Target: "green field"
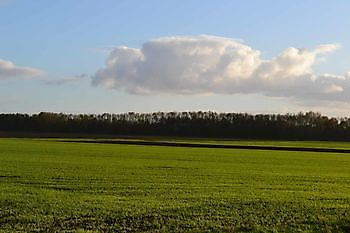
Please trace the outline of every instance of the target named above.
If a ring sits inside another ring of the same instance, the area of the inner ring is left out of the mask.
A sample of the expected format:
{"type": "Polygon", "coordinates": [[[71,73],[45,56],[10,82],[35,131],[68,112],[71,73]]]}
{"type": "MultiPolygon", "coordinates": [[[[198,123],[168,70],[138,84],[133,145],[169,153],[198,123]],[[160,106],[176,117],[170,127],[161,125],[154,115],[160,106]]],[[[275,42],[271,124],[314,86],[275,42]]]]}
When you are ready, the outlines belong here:
{"type": "MultiPolygon", "coordinates": [[[[177,142],[193,143],[210,144],[233,145],[241,145],[264,146],[270,146],[291,147],[295,147],[318,148],[327,148],[346,149],[350,149],[350,142],[341,142],[319,141],[282,141],[260,140],[233,140],[215,139],[217,140],[209,139],[170,139],[158,138],[152,140],[156,141],[177,142]]],[[[144,141],[148,141],[147,137],[144,141]]]]}
{"type": "MultiPolygon", "coordinates": [[[[318,141],[283,141],[261,140],[238,140],[216,139],[188,138],[184,139],[184,138],[150,137],[140,137],[138,138],[127,138],[105,139],[70,139],[76,141],[80,140],[103,141],[107,140],[110,141],[117,141],[124,140],[122,141],[128,140],[132,142],[134,141],[157,142],[163,142],[186,143],[207,144],[234,145],[257,146],[266,146],[289,147],[294,147],[317,148],[325,148],[346,149],[350,149],[350,143],[346,142],[318,141]]],[[[67,139],[61,139],[61,141],[67,141],[67,139]]],[[[49,139],[51,140],[58,140],[56,139],[49,139]]],[[[48,139],[42,139],[47,141],[48,139]]]]}
{"type": "MultiPolygon", "coordinates": [[[[78,143],[23,139],[0,139],[0,232],[136,232],[350,232],[350,154],[255,150],[193,148],[78,143]]],[[[309,142],[309,147],[314,145],[332,147],[332,143],[309,142]]],[[[348,148],[350,144],[338,143],[333,147],[348,148]]],[[[300,146],[305,146],[305,143],[285,142],[300,146]]]]}

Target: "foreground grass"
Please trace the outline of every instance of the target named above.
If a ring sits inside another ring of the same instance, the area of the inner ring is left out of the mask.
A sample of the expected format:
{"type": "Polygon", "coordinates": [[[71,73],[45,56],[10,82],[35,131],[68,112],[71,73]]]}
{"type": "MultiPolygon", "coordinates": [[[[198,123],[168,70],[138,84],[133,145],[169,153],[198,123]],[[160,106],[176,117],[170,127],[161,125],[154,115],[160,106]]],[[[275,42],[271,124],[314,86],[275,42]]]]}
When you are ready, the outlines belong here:
{"type": "Polygon", "coordinates": [[[84,231],[111,232],[180,232],[309,232],[350,232],[350,155],[330,153],[259,151],[223,149],[189,148],[74,143],[17,139],[0,139],[0,231],[5,232],[21,231],[26,232],[84,231]]]}

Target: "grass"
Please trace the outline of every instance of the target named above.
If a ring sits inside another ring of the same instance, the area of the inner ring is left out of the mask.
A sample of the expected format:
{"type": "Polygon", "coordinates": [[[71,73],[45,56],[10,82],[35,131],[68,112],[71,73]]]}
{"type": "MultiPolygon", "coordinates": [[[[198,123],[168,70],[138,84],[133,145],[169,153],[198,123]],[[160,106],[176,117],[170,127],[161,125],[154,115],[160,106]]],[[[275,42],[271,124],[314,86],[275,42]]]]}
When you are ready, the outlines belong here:
{"type": "Polygon", "coordinates": [[[346,149],[350,149],[350,142],[342,142],[320,141],[286,141],[280,140],[282,141],[264,140],[240,140],[218,139],[196,139],[192,138],[186,139],[175,139],[163,137],[164,138],[145,138],[140,140],[147,141],[157,141],[174,142],[195,143],[210,144],[233,145],[238,145],[269,146],[292,147],[296,147],[319,148],[325,148],[346,149]]]}
{"type": "MultiPolygon", "coordinates": [[[[158,137],[139,137],[135,138],[125,137],[115,137],[112,139],[107,137],[103,137],[99,139],[87,139],[85,137],[72,139],[70,140],[77,141],[81,140],[84,141],[92,140],[90,141],[103,141],[107,140],[112,141],[117,141],[121,140],[135,142],[133,141],[152,142],[165,142],[184,143],[207,144],[234,145],[257,146],[265,146],[288,147],[294,147],[317,148],[322,148],[345,149],[350,149],[350,142],[335,141],[286,141],[282,140],[278,141],[268,140],[246,140],[224,139],[218,139],[196,138],[180,138],[158,137]]],[[[56,141],[60,139],[42,139],[45,140],[52,140],[56,141]]],[[[63,141],[69,141],[70,139],[61,139],[63,141]]]]}
{"type": "MultiPolygon", "coordinates": [[[[126,232],[299,232],[350,232],[350,154],[246,150],[144,146],[76,143],[25,139],[0,139],[0,232],[126,232]]],[[[299,146],[304,143],[292,142],[299,146]]]]}

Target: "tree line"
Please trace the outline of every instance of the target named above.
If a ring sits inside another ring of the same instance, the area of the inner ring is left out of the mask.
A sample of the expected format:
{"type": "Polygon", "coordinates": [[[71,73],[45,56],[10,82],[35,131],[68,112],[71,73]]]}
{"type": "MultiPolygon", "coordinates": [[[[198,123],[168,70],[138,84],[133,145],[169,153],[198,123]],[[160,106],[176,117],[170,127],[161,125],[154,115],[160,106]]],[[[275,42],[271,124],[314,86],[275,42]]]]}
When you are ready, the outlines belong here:
{"type": "Polygon", "coordinates": [[[167,112],[139,113],[133,112],[117,114],[103,113],[105,114],[71,114],[44,112],[37,114],[0,114],[0,131],[23,132],[50,133],[61,133],[104,134],[138,136],[165,136],[188,137],[205,137],[247,139],[302,140],[339,140],[346,141],[350,140],[350,118],[336,118],[324,116],[318,113],[312,112],[293,114],[256,114],[256,115],[244,113],[219,113],[208,111],[198,111],[194,112],[167,112]]]}

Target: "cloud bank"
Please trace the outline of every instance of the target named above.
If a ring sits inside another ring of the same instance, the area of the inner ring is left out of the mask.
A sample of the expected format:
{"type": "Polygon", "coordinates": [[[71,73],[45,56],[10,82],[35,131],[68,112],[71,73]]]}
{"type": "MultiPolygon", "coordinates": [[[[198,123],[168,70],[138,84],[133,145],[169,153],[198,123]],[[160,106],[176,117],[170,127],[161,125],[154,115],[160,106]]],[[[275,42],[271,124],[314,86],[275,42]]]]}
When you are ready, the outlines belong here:
{"type": "Polygon", "coordinates": [[[0,80],[15,78],[29,78],[43,75],[45,73],[42,71],[34,68],[26,67],[21,67],[17,66],[13,63],[9,61],[0,59],[0,80]]]}
{"type": "Polygon", "coordinates": [[[343,75],[327,74],[317,75],[312,71],[312,66],[323,60],[325,55],[339,48],[339,44],[327,44],[318,46],[312,50],[291,47],[286,49],[280,54],[269,60],[262,60],[260,51],[256,50],[240,41],[228,38],[203,35],[201,36],[178,36],[157,38],[144,43],[142,48],[116,47],[109,55],[105,63],[105,67],[97,71],[93,78],[93,84],[115,89],[123,89],[130,93],[137,94],[155,94],[160,93],[183,94],[222,94],[255,93],[263,94],[267,96],[288,97],[302,99],[348,101],[350,97],[350,72],[343,75]]]}

